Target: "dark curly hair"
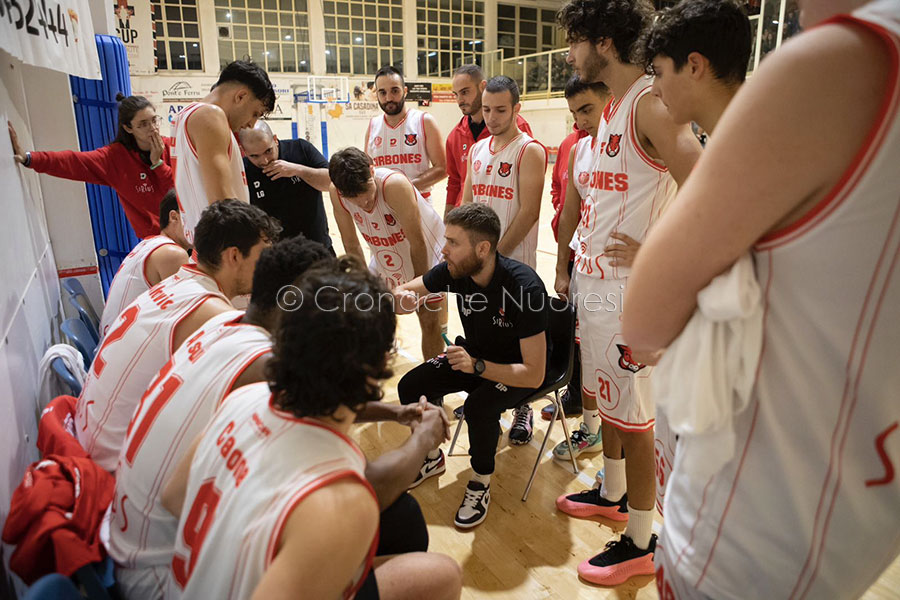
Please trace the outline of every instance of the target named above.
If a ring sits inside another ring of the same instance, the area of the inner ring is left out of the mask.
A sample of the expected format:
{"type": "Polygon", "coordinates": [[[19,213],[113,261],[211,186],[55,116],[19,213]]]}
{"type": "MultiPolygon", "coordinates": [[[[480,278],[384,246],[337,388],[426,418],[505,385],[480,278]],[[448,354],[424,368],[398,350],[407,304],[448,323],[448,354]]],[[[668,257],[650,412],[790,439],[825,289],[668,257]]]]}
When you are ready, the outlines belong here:
{"type": "Polygon", "coordinates": [[[299,233],[296,237],[282,240],[263,250],[254,270],[250,303],[261,311],[269,311],[278,306],[278,294],[281,289],[291,284],[313,266],[330,266],[335,259],[331,252],[320,243],[309,239],[299,233]]]}
{"type": "Polygon", "coordinates": [[[282,229],[278,221],[259,208],[248,203],[234,199],[228,199],[215,202],[204,209],[194,233],[194,248],[198,262],[215,269],[219,267],[221,262],[221,253],[228,247],[236,246],[244,257],[248,256],[252,247],[262,240],[273,242],[277,241],[282,229]]]}
{"type": "Polygon", "coordinates": [[[295,311],[284,313],[275,340],[272,359],[267,363],[267,375],[276,406],[299,417],[331,416],[342,405],[357,412],[365,402],[380,400],[382,396],[381,381],[393,375],[388,359],[394,343],[396,323],[392,294],[359,260],[343,256],[330,266],[314,267],[294,283],[302,294],[303,302],[295,311]]]}
{"type": "Polygon", "coordinates": [[[612,40],[621,61],[625,63],[634,63],[638,40],[650,20],[653,9],[647,0],[570,0],[557,14],[557,21],[561,28],[565,30],[567,41],[574,42],[587,40],[592,43],[597,43],[605,37],[612,40]]]}
{"type": "Polygon", "coordinates": [[[744,9],[732,0],[683,0],[675,6],[662,11],[641,40],[641,58],[648,73],[652,74],[652,60],[658,56],[666,56],[672,59],[676,69],[680,71],[687,61],[689,54],[697,52],[707,58],[717,78],[728,83],[742,83],[745,79],[751,51],[751,25],[744,9]]]}
{"type": "Polygon", "coordinates": [[[237,60],[225,65],[213,89],[224,83],[232,82],[244,85],[251,91],[255,98],[263,103],[267,112],[273,111],[275,106],[276,94],[267,73],[260,65],[249,60],[237,60]]]}

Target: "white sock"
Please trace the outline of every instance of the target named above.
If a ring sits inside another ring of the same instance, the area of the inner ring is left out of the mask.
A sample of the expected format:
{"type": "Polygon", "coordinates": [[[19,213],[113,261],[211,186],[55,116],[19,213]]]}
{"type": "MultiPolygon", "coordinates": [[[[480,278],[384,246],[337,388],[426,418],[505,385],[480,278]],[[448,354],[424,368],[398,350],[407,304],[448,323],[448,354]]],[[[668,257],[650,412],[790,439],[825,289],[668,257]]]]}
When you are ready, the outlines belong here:
{"type": "Polygon", "coordinates": [[[601,419],[599,411],[596,409],[590,410],[585,408],[583,415],[583,421],[590,433],[595,434],[599,432],[601,425],[601,419]]]}
{"type": "Polygon", "coordinates": [[[441,452],[439,448],[428,452],[427,457],[427,459],[432,460],[437,459],[440,455],[441,452]]]}
{"type": "Polygon", "coordinates": [[[604,455],[604,476],[601,488],[601,496],[607,500],[614,502],[621,500],[626,491],[626,480],[625,459],[613,459],[604,455]]]}
{"type": "Polygon", "coordinates": [[[628,506],[629,519],[624,534],[631,538],[637,548],[644,550],[648,549],[652,533],[652,528],[655,510],[638,510],[629,505],[628,506]]]}
{"type": "Polygon", "coordinates": [[[479,474],[473,471],[473,474],[471,480],[478,482],[486,486],[490,484],[491,475],[489,474],[485,475],[479,474]]]}

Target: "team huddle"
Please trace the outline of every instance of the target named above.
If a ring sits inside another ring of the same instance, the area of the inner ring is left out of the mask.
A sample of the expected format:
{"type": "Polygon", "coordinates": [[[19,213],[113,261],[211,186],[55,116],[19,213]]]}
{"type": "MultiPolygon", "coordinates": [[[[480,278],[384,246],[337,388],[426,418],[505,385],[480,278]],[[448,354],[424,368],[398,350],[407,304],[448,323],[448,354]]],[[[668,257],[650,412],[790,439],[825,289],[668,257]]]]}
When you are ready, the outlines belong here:
{"type": "MultiPolygon", "coordinates": [[[[510,444],[526,445],[534,435],[530,397],[543,386],[553,351],[549,294],[536,270],[538,229],[548,152],[529,132],[515,81],[465,64],[452,77],[462,119],[444,140],[432,115],[406,106],[403,74],[390,65],[375,73],[375,94],[384,114],[370,120],[362,148],[345,147],[327,159],[303,145],[278,140],[261,118],[274,108],[275,94],[265,71],[249,61],[228,64],[208,96],[179,113],[171,154],[175,186],[159,206],[159,234],[146,237],[125,259],[110,288],[97,350],[75,410],[76,437],[93,461],[116,477],[108,546],[124,598],[459,598],[464,575],[454,559],[428,550],[428,527],[410,490],[443,473],[450,428],[442,399],[462,391],[472,473],[453,522],[463,530],[486,524],[503,411],[513,410],[510,444]],[[391,377],[397,315],[415,312],[420,322],[422,361],[398,382],[399,404],[382,402],[382,384],[391,377]],[[407,442],[382,456],[366,456],[349,436],[354,423],[388,420],[410,426],[407,442]],[[345,256],[334,256],[321,206],[268,208],[278,193],[294,184],[329,193],[345,256]],[[449,294],[455,297],[464,334],[451,341],[446,333],[449,294]],[[433,208],[434,186],[448,178],[445,214],[433,208]]],[[[575,309],[576,373],[568,393],[565,414],[582,416],[578,428],[551,451],[557,461],[602,452],[597,487],[557,498],[556,507],[567,516],[625,523],[623,533],[578,566],[578,577],[607,587],[655,573],[661,598],[778,597],[847,598],[860,596],[900,552],[900,481],[895,480],[899,322],[889,314],[900,302],[895,270],[900,251],[900,86],[900,8],[891,0],[800,3],[806,27],[822,24],[791,41],[745,83],[751,48],[751,25],[741,5],[730,0],[687,0],[654,14],[642,0],[570,0],[557,14],[575,74],[564,90],[576,127],[561,145],[553,178],[557,254],[552,292],[575,309]],[[822,80],[821,63],[842,75],[839,92],[822,80]],[[710,136],[705,151],[690,127],[693,121],[710,136]],[[653,533],[657,511],[665,517],[661,535],[653,533]],[[842,272],[840,295],[829,285],[842,272]]]]}

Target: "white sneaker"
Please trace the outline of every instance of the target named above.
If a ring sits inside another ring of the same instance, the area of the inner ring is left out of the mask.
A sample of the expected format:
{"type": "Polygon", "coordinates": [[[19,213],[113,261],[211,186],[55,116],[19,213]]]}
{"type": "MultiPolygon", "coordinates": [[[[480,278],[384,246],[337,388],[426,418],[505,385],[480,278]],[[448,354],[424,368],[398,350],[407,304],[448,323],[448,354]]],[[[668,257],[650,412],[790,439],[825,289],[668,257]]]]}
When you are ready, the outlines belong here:
{"type": "Polygon", "coordinates": [[[438,457],[431,459],[426,456],[425,460],[417,475],[416,479],[409,485],[408,489],[412,489],[418,486],[428,478],[441,474],[445,471],[445,457],[443,451],[439,450],[440,453],[438,457]]]}
{"type": "Polygon", "coordinates": [[[471,479],[468,483],[464,498],[460,507],[457,512],[455,519],[456,526],[462,528],[471,528],[476,526],[482,522],[487,516],[488,507],[490,503],[490,485],[485,485],[471,479]]]}

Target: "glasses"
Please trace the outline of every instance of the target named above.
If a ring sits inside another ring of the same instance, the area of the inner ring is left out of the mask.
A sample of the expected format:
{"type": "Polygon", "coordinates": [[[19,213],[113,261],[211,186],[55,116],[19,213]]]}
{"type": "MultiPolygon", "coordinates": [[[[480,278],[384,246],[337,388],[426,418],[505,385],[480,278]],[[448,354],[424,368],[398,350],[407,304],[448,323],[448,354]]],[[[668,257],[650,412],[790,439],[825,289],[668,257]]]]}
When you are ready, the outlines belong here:
{"type": "Polygon", "coordinates": [[[142,121],[137,124],[133,128],[137,130],[145,130],[154,127],[158,128],[162,122],[162,118],[160,116],[156,116],[151,119],[142,121]]]}

